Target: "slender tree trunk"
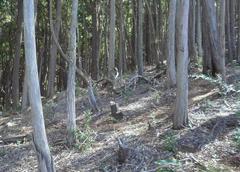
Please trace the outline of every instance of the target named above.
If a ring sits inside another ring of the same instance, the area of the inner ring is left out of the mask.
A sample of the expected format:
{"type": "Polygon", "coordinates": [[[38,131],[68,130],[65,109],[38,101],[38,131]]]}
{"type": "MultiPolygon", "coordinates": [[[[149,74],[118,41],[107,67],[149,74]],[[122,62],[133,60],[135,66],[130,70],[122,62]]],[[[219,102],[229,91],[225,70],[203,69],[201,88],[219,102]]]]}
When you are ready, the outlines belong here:
{"type": "Polygon", "coordinates": [[[38,158],[39,171],[44,172],[53,172],[55,171],[52,157],[51,156],[46,135],[45,128],[43,113],[42,106],[40,91],[38,76],[37,68],[36,55],[35,30],[34,19],[34,0],[24,0],[24,11],[24,37],[25,53],[28,84],[30,101],[32,117],[33,131],[33,141],[35,149],[38,158]]]}
{"type": "Polygon", "coordinates": [[[176,85],[176,74],[175,51],[175,25],[176,7],[177,1],[175,0],[170,0],[169,14],[168,21],[168,39],[167,44],[168,48],[167,67],[167,71],[169,83],[170,88],[171,87],[176,85]]]}
{"type": "Polygon", "coordinates": [[[120,78],[122,78],[123,73],[126,72],[125,69],[126,64],[123,63],[126,63],[126,47],[125,30],[124,13],[124,11],[123,0],[120,0],[120,36],[119,40],[120,38],[119,45],[120,43],[119,48],[120,49],[119,56],[119,68],[120,78]]]}
{"type": "Polygon", "coordinates": [[[23,87],[22,100],[21,104],[22,102],[22,111],[24,111],[28,108],[29,104],[28,89],[28,83],[27,85],[28,80],[27,76],[26,65],[25,67],[25,71],[24,76],[23,87]]]}
{"type": "Polygon", "coordinates": [[[114,75],[112,73],[114,72],[115,62],[115,26],[116,16],[115,18],[116,14],[115,5],[115,0],[110,0],[110,31],[109,36],[110,34],[109,39],[109,51],[108,68],[108,76],[110,80],[114,80],[114,75]]]}
{"type": "Polygon", "coordinates": [[[175,113],[173,119],[173,128],[175,129],[179,129],[187,125],[188,123],[188,27],[189,5],[189,0],[178,0],[177,5],[177,28],[177,59],[177,89],[176,106],[175,113]]]}
{"type": "Polygon", "coordinates": [[[67,121],[67,133],[68,131],[67,140],[69,146],[72,146],[75,142],[75,135],[74,131],[76,130],[76,119],[75,100],[75,85],[76,65],[76,36],[77,24],[78,4],[78,0],[72,0],[72,9],[71,22],[70,33],[69,46],[68,51],[70,60],[69,67],[68,75],[67,88],[67,112],[68,116],[67,121]]]}
{"type": "MultiPolygon", "coordinates": [[[[52,97],[53,96],[55,91],[54,87],[56,75],[56,71],[57,53],[57,46],[52,37],[51,41],[50,54],[49,69],[48,82],[47,95],[48,97],[52,97]]],[[[56,20],[54,26],[55,33],[57,40],[58,40],[60,29],[61,22],[62,4],[62,0],[57,0],[56,3],[56,20]]]]}
{"type": "Polygon", "coordinates": [[[202,19],[201,15],[202,17],[201,10],[202,12],[201,7],[201,3],[200,1],[202,0],[197,0],[197,37],[198,53],[198,58],[202,58],[203,56],[202,40],[202,20],[200,19],[202,19]]]}
{"type": "Polygon", "coordinates": [[[100,42],[101,38],[100,23],[100,3],[97,1],[92,2],[94,3],[93,11],[92,16],[93,21],[92,22],[92,53],[91,70],[91,75],[93,79],[98,80],[99,76],[99,67],[100,49],[100,42]]]}
{"type": "Polygon", "coordinates": [[[144,70],[143,61],[143,15],[144,11],[143,4],[143,0],[139,0],[138,3],[138,20],[137,33],[138,31],[137,38],[137,61],[138,73],[139,75],[143,75],[144,70]]]}
{"type": "Polygon", "coordinates": [[[232,40],[231,39],[231,32],[230,17],[230,1],[228,1],[230,0],[226,1],[226,22],[227,38],[227,42],[228,54],[227,63],[232,62],[233,58],[233,50],[231,44],[232,40]]]}
{"type": "Polygon", "coordinates": [[[190,5],[191,9],[190,7],[189,24],[189,55],[191,60],[196,62],[197,55],[196,42],[195,40],[196,36],[196,14],[195,16],[196,12],[196,0],[192,0],[190,1],[190,5]]]}
{"type": "MultiPolygon", "coordinates": [[[[222,53],[222,61],[224,62],[222,62],[225,67],[225,18],[226,2],[225,0],[221,0],[220,5],[220,13],[219,17],[220,15],[219,26],[220,26],[219,29],[219,34],[222,53]]],[[[226,81],[226,75],[225,77],[226,73],[225,68],[224,66],[223,76],[223,80],[226,81]]]]}
{"type": "Polygon", "coordinates": [[[18,8],[17,25],[16,35],[15,46],[15,55],[13,63],[13,67],[12,84],[12,92],[13,108],[16,109],[19,104],[19,74],[20,64],[21,50],[22,32],[23,13],[23,2],[22,0],[18,0],[18,8]]]}

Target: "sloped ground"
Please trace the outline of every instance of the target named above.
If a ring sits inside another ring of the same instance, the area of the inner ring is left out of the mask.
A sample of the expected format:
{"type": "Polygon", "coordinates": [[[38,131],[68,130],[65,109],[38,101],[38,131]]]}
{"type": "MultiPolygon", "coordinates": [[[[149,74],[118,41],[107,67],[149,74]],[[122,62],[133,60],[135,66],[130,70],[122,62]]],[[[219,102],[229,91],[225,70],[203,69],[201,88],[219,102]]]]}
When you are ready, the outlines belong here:
{"type": "MultiPolygon", "coordinates": [[[[64,93],[60,93],[52,100],[45,102],[44,108],[48,137],[50,145],[57,171],[64,171],[68,172],[75,171],[137,171],[160,171],[166,167],[176,171],[240,171],[238,157],[240,151],[233,140],[236,130],[239,126],[239,120],[238,116],[240,104],[239,94],[233,91],[223,91],[221,86],[208,79],[201,77],[191,77],[189,91],[189,127],[179,131],[172,130],[171,115],[172,117],[175,98],[175,89],[168,89],[166,86],[166,77],[164,73],[157,75],[155,70],[149,70],[146,74],[146,78],[152,81],[151,85],[145,82],[138,83],[136,87],[128,89],[123,94],[115,95],[107,89],[102,89],[98,91],[98,96],[102,111],[100,114],[92,116],[88,137],[93,139],[86,142],[86,145],[80,143],[76,146],[90,146],[87,149],[80,150],[76,148],[70,149],[65,145],[66,131],[66,102],[64,93]],[[116,120],[110,116],[109,102],[114,100],[119,104],[120,108],[124,115],[122,120],[116,120]],[[124,163],[119,163],[119,146],[117,138],[121,139],[127,151],[124,163]],[[227,96],[222,94],[228,92],[227,96]]],[[[37,164],[35,154],[31,142],[31,119],[29,113],[21,114],[9,113],[0,118],[0,134],[1,138],[0,147],[0,171],[37,171],[37,164]]],[[[81,131],[88,132],[83,129],[85,119],[83,114],[86,115],[90,107],[84,90],[77,90],[78,97],[76,102],[78,119],[77,120],[78,126],[81,131]]],[[[239,70],[232,70],[228,73],[235,74],[228,77],[237,89],[239,70]]]]}

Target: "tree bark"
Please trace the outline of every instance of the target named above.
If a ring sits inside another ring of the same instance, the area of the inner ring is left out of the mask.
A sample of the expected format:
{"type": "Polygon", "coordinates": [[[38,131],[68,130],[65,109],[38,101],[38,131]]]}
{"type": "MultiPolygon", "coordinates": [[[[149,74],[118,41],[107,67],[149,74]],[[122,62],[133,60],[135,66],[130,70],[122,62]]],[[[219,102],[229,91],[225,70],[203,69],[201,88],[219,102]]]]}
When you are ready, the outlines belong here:
{"type": "Polygon", "coordinates": [[[204,0],[203,2],[203,6],[205,10],[206,14],[206,20],[208,24],[207,27],[208,34],[210,39],[211,50],[212,56],[213,73],[217,72],[221,73],[223,78],[224,78],[225,74],[225,67],[223,59],[223,55],[220,42],[219,41],[219,34],[217,24],[216,18],[217,19],[216,13],[215,0],[204,0]]]}
{"type": "Polygon", "coordinates": [[[13,67],[12,84],[12,95],[13,105],[13,109],[15,109],[18,107],[19,103],[19,75],[21,51],[22,32],[23,12],[23,2],[22,0],[18,0],[18,8],[17,25],[16,35],[15,46],[15,56],[13,62],[13,67]]]}
{"type": "Polygon", "coordinates": [[[202,40],[202,17],[200,16],[202,16],[201,12],[202,13],[201,7],[201,3],[200,1],[202,0],[197,0],[197,38],[198,54],[198,58],[202,58],[203,56],[202,40]]]}
{"type": "Polygon", "coordinates": [[[33,133],[33,141],[35,149],[38,159],[39,171],[44,172],[54,172],[55,170],[52,157],[51,156],[47,140],[44,121],[42,106],[40,91],[38,76],[37,68],[36,55],[35,30],[34,19],[34,0],[23,0],[24,9],[24,39],[25,51],[26,65],[28,80],[28,84],[30,101],[32,117],[33,133]]]}
{"type": "MultiPolygon", "coordinates": [[[[53,37],[51,40],[50,55],[49,69],[48,82],[47,95],[50,99],[54,94],[55,90],[54,87],[56,74],[56,70],[57,54],[57,46],[53,39],[53,37]]],[[[56,39],[58,40],[60,30],[61,22],[62,4],[62,0],[57,0],[56,3],[56,20],[54,26],[55,33],[56,35],[56,39]]]]}
{"type": "Polygon", "coordinates": [[[68,75],[67,88],[67,112],[68,116],[67,121],[67,141],[69,146],[73,146],[73,145],[75,142],[75,133],[74,133],[76,129],[76,118],[75,99],[75,78],[76,72],[75,74],[76,68],[76,39],[77,22],[78,6],[78,0],[73,0],[72,3],[72,9],[71,20],[70,33],[69,46],[68,51],[70,60],[69,67],[68,75]]]}
{"type": "Polygon", "coordinates": [[[100,2],[96,1],[94,1],[93,4],[92,20],[92,52],[91,69],[91,75],[93,79],[98,80],[99,76],[99,67],[100,49],[101,34],[100,25],[100,2]]]}
{"type": "MultiPolygon", "coordinates": [[[[226,13],[225,15],[226,11],[225,13],[226,9],[226,2],[225,0],[221,0],[220,5],[220,13],[219,17],[220,16],[219,24],[220,28],[219,26],[219,32],[220,42],[222,55],[221,58],[222,56],[223,65],[225,66],[225,19],[226,13]]],[[[224,81],[226,81],[226,74],[225,67],[224,67],[223,78],[224,81]]]]}
{"type": "Polygon", "coordinates": [[[144,11],[143,4],[143,0],[139,0],[138,3],[138,18],[137,33],[138,33],[137,36],[137,61],[138,73],[139,75],[143,75],[144,70],[143,61],[143,15],[144,11]]]}
{"type": "Polygon", "coordinates": [[[172,87],[176,85],[176,73],[175,50],[175,25],[176,11],[176,7],[177,1],[175,0],[171,0],[170,3],[169,9],[168,26],[168,39],[167,44],[168,48],[167,67],[167,72],[168,76],[169,86],[172,87]]]}
{"type": "Polygon", "coordinates": [[[116,16],[115,18],[116,14],[115,5],[115,0],[110,0],[110,22],[109,45],[109,51],[108,68],[108,77],[110,80],[114,80],[114,75],[113,75],[115,64],[115,28],[116,16]]]}
{"type": "Polygon", "coordinates": [[[176,107],[173,119],[173,128],[176,129],[180,129],[187,125],[188,123],[188,28],[189,6],[189,0],[178,0],[177,5],[177,28],[177,45],[177,90],[176,103],[176,107]]]}

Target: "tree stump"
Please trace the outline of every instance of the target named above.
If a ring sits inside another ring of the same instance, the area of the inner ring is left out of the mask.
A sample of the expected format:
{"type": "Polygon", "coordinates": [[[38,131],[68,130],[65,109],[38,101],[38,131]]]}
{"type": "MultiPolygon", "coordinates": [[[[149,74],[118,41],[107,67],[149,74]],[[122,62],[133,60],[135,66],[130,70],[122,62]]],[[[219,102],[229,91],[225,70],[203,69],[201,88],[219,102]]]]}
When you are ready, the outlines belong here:
{"type": "Polygon", "coordinates": [[[121,120],[123,117],[123,113],[122,112],[118,110],[118,104],[116,102],[112,101],[110,103],[111,112],[111,116],[118,120],[121,120]]]}

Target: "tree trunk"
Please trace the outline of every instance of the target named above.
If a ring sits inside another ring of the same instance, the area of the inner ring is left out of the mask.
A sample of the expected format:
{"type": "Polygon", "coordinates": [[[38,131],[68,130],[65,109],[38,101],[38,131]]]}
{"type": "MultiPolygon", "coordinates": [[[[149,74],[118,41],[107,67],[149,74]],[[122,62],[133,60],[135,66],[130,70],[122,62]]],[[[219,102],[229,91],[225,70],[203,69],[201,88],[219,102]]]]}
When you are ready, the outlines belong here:
{"type": "Polygon", "coordinates": [[[196,42],[195,40],[196,36],[196,26],[195,28],[196,24],[196,0],[192,0],[190,1],[190,5],[191,9],[190,7],[189,24],[189,55],[191,60],[196,62],[197,55],[196,42]]]}
{"type": "MultiPolygon", "coordinates": [[[[219,17],[220,15],[219,26],[220,26],[219,29],[220,44],[222,52],[222,61],[224,62],[222,62],[225,67],[225,18],[226,2],[225,0],[221,0],[220,5],[220,13],[219,17]]],[[[224,67],[223,78],[223,80],[226,81],[226,75],[225,77],[226,73],[225,75],[226,72],[224,67]]]]}
{"type": "Polygon", "coordinates": [[[124,13],[124,11],[123,0],[120,0],[120,30],[119,51],[120,51],[119,54],[119,68],[120,78],[122,78],[123,73],[127,71],[125,71],[126,69],[126,47],[125,30],[124,13]]]}
{"type": "Polygon", "coordinates": [[[210,40],[211,49],[212,57],[213,73],[218,72],[222,74],[223,79],[224,79],[225,73],[225,67],[223,59],[223,55],[220,42],[219,41],[219,34],[216,20],[217,18],[216,13],[215,0],[204,0],[203,2],[203,6],[205,10],[206,14],[206,20],[208,24],[207,27],[207,32],[209,36],[210,40]]]}
{"type": "Polygon", "coordinates": [[[138,33],[137,36],[137,61],[138,73],[139,75],[143,75],[144,68],[143,63],[143,15],[144,11],[143,4],[143,0],[139,0],[138,3],[138,18],[137,33],[138,33]]]}
{"type": "Polygon", "coordinates": [[[114,72],[115,62],[115,26],[116,16],[115,18],[116,14],[115,5],[115,0],[110,0],[110,29],[109,33],[110,31],[109,40],[109,51],[108,68],[108,77],[110,80],[114,80],[114,75],[112,73],[114,72]]]}
{"type": "Polygon", "coordinates": [[[201,3],[200,1],[202,0],[197,0],[197,37],[198,53],[198,58],[202,58],[203,56],[202,40],[202,17],[200,16],[202,16],[201,12],[202,13],[201,7],[201,3]]]}
{"type": "Polygon", "coordinates": [[[177,1],[175,0],[171,0],[170,3],[169,11],[168,24],[168,39],[167,44],[168,48],[167,67],[167,71],[169,83],[170,88],[171,87],[176,85],[176,74],[175,51],[175,25],[176,11],[176,7],[177,1]]]}
{"type": "Polygon", "coordinates": [[[73,0],[72,3],[72,9],[71,22],[70,33],[69,46],[68,51],[70,60],[69,67],[68,75],[67,88],[67,112],[68,116],[67,123],[67,133],[68,131],[67,139],[68,145],[71,146],[75,143],[75,135],[74,131],[76,130],[76,119],[75,100],[75,85],[76,65],[76,39],[77,22],[78,4],[78,0],[73,0]]]}
{"type": "Polygon", "coordinates": [[[13,67],[12,84],[12,92],[13,108],[16,109],[19,104],[19,75],[21,51],[22,32],[23,12],[23,4],[22,0],[18,0],[18,9],[17,24],[15,48],[15,55],[13,63],[13,67]]]}
{"type": "Polygon", "coordinates": [[[33,131],[33,141],[39,165],[39,171],[44,172],[53,172],[55,171],[52,157],[51,156],[46,136],[44,120],[42,106],[40,91],[38,76],[37,68],[36,55],[35,30],[34,19],[34,0],[24,0],[24,11],[24,37],[25,53],[28,84],[30,101],[32,117],[33,131]]]}
{"type": "MultiPolygon", "coordinates": [[[[57,46],[54,41],[52,37],[51,39],[50,56],[49,68],[48,85],[47,91],[47,95],[50,99],[54,94],[55,90],[54,88],[56,74],[56,70],[57,54],[57,46]]],[[[57,41],[58,40],[60,29],[61,22],[62,4],[62,0],[57,0],[56,3],[56,20],[54,26],[54,28],[57,41]]]]}
{"type": "Polygon", "coordinates": [[[100,49],[101,34],[100,27],[100,5],[98,1],[94,1],[93,7],[92,18],[92,53],[91,70],[91,75],[93,79],[98,80],[99,76],[99,67],[100,49]]]}
{"type": "Polygon", "coordinates": [[[177,36],[176,34],[177,40],[177,45],[176,49],[177,55],[177,92],[176,103],[176,107],[173,119],[173,128],[176,129],[180,129],[188,124],[188,28],[189,6],[189,0],[178,0],[177,5],[177,36]]]}

